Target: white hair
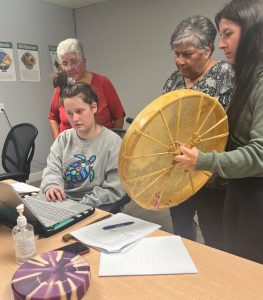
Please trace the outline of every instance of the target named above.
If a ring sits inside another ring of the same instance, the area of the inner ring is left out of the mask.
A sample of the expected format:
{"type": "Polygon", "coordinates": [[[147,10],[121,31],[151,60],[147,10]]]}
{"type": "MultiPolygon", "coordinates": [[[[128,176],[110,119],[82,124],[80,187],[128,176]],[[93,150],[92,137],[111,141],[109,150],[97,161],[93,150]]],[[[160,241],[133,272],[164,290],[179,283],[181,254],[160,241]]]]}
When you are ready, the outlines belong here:
{"type": "Polygon", "coordinates": [[[85,59],[84,55],[83,46],[81,42],[77,39],[70,38],[60,42],[57,47],[57,53],[59,61],[61,62],[61,57],[67,54],[71,54],[71,53],[75,54],[82,59],[85,59]]]}

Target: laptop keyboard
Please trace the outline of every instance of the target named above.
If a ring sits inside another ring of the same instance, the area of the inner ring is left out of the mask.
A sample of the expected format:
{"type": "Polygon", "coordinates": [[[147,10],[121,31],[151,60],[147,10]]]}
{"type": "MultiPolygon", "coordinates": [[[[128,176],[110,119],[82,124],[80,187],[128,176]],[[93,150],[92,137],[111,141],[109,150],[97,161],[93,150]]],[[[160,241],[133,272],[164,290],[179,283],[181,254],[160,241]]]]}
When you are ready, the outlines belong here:
{"type": "Polygon", "coordinates": [[[44,224],[47,227],[51,226],[64,220],[71,217],[75,216],[79,213],[83,212],[83,207],[87,207],[87,206],[77,203],[70,208],[62,207],[64,206],[60,205],[65,203],[54,202],[50,202],[46,200],[45,201],[41,200],[39,196],[26,196],[23,200],[36,216],[40,217],[39,218],[44,224]]]}

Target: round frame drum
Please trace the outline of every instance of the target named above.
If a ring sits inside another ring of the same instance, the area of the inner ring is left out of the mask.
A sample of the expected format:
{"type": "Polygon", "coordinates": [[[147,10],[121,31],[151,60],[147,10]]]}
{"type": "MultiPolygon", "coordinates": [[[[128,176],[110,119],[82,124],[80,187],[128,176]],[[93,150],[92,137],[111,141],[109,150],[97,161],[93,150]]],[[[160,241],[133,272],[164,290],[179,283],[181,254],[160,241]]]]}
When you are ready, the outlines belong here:
{"type": "Polygon", "coordinates": [[[214,150],[220,152],[224,151],[227,140],[228,132],[228,123],[226,114],[223,108],[216,98],[200,92],[185,89],[175,91],[162,95],[147,106],[140,112],[128,129],[123,139],[119,156],[119,175],[124,186],[129,196],[141,206],[148,209],[168,208],[177,205],[186,200],[200,189],[208,180],[212,174],[206,171],[184,171],[173,159],[174,155],[179,154],[178,142],[183,143],[189,148],[196,146],[200,151],[207,152],[214,150]]]}

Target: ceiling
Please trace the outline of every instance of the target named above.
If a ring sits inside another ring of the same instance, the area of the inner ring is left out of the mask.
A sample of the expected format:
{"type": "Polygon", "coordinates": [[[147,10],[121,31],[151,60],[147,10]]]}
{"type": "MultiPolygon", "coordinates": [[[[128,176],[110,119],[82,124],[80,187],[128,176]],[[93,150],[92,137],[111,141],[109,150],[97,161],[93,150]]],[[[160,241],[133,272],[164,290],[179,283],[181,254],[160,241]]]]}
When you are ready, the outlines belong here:
{"type": "Polygon", "coordinates": [[[42,1],[50,3],[61,6],[73,9],[75,9],[90,5],[95,4],[102,2],[110,1],[108,0],[40,0],[42,1]]]}

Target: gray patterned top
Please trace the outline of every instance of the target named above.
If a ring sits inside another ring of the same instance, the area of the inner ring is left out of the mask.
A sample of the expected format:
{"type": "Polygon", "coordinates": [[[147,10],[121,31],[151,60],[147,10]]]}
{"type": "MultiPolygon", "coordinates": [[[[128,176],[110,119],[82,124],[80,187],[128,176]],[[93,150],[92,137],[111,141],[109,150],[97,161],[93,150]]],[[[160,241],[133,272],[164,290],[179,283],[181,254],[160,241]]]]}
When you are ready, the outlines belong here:
{"type": "MultiPolygon", "coordinates": [[[[195,83],[191,89],[196,90],[217,98],[224,108],[226,110],[230,102],[233,90],[234,72],[230,64],[226,61],[220,60],[198,81],[195,83]]],[[[184,78],[178,70],[171,74],[171,75],[164,84],[163,91],[164,94],[171,91],[179,89],[186,89],[184,78]]]]}

